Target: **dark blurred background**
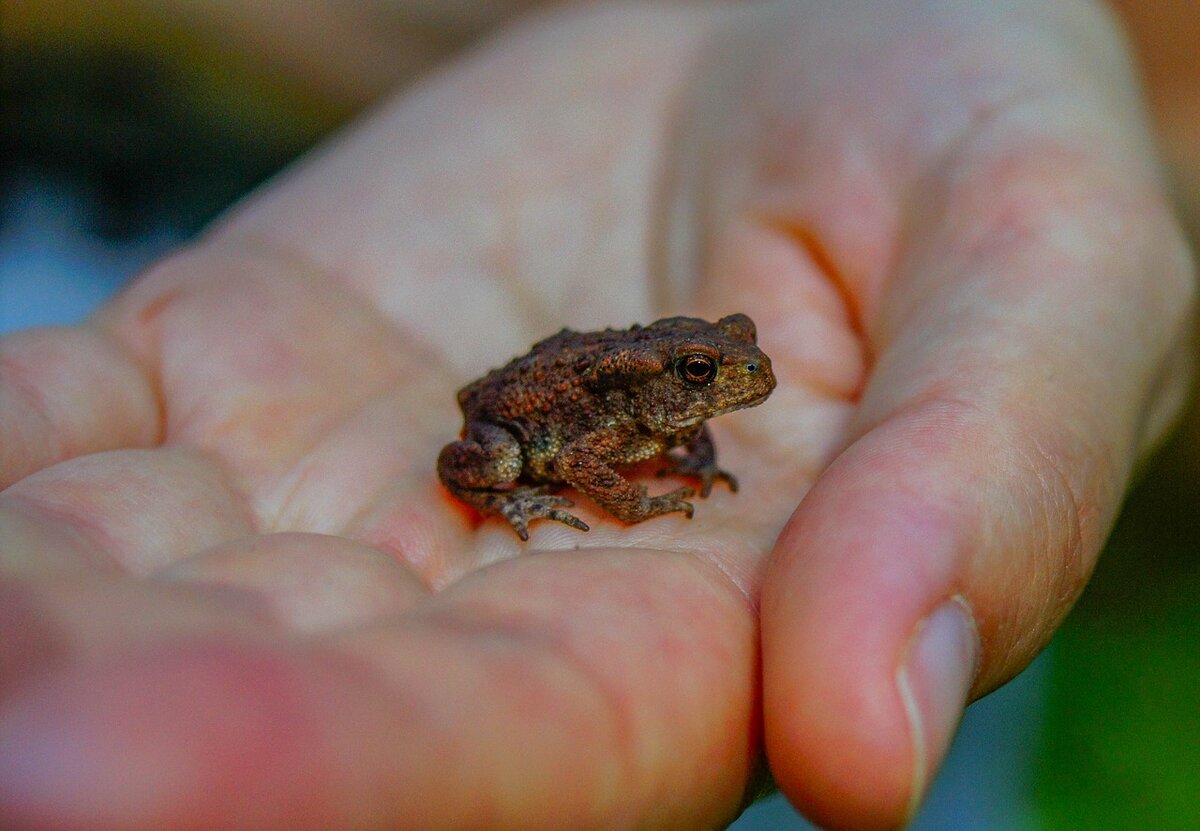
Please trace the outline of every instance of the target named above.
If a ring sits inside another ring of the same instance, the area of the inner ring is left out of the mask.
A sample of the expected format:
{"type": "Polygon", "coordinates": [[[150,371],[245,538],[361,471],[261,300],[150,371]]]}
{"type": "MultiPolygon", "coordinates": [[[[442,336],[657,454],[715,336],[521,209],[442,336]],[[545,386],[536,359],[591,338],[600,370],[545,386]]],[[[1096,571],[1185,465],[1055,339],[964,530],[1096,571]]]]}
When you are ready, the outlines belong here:
{"type": "MultiPolygon", "coordinates": [[[[234,0],[46,0],[36,3],[0,0],[0,331],[80,319],[148,262],[195,233],[220,211],[370,103],[462,48],[505,17],[548,3],[533,0],[295,0],[289,3],[245,3],[234,0]]],[[[919,829],[1200,829],[1200,416],[1192,406],[1180,430],[1141,474],[1090,586],[1048,651],[1017,683],[973,706],[919,829]]],[[[1131,34],[1182,215],[1193,240],[1200,239],[1200,9],[1195,0],[1113,1],[1131,34]]],[[[798,828],[802,826],[778,799],[753,807],[738,828],[798,828]]]]}

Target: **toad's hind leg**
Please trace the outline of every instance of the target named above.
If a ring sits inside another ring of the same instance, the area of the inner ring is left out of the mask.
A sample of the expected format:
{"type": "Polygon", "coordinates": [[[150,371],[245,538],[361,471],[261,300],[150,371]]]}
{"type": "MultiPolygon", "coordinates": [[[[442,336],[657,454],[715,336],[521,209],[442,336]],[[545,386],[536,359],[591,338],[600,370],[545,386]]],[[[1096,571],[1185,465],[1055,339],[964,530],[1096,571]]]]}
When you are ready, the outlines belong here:
{"type": "Polygon", "coordinates": [[[527,521],[534,518],[548,518],[586,532],[588,526],[573,515],[560,509],[573,505],[569,499],[547,493],[545,488],[513,487],[524,466],[520,444],[513,435],[501,427],[486,422],[473,425],[465,438],[447,445],[439,455],[437,468],[440,480],[457,498],[486,514],[498,514],[506,518],[523,541],[528,539],[527,521]]]}

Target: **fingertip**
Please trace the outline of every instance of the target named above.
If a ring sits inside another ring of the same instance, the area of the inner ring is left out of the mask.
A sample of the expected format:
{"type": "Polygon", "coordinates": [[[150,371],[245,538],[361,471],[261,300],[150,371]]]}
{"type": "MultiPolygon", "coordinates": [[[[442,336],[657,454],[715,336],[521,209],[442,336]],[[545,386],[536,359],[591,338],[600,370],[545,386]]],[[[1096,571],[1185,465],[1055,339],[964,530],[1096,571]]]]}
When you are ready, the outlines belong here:
{"type": "MultiPolygon", "coordinates": [[[[912,798],[913,749],[906,723],[904,707],[890,676],[853,657],[821,669],[822,662],[798,649],[793,652],[792,659],[810,664],[809,673],[764,670],[764,721],[766,754],[777,783],[799,811],[822,828],[889,829],[900,827],[912,798]]],[[[764,653],[764,666],[777,664],[779,648],[764,653]]]]}
{"type": "Polygon", "coordinates": [[[805,694],[790,697],[775,690],[766,691],[764,722],[767,758],[779,788],[806,818],[825,829],[894,829],[902,826],[909,800],[911,747],[904,732],[895,728],[899,719],[883,684],[870,684],[878,693],[855,694],[849,686],[830,678],[827,684],[806,684],[805,694]]]}
{"type": "Polygon", "coordinates": [[[976,670],[978,636],[964,600],[951,599],[957,561],[955,537],[942,517],[914,509],[912,501],[888,496],[888,488],[875,488],[862,471],[837,470],[835,465],[811,492],[782,535],[770,563],[763,593],[764,726],[768,758],[780,788],[807,817],[827,828],[886,829],[903,827],[916,808],[953,735],[976,670]]]}

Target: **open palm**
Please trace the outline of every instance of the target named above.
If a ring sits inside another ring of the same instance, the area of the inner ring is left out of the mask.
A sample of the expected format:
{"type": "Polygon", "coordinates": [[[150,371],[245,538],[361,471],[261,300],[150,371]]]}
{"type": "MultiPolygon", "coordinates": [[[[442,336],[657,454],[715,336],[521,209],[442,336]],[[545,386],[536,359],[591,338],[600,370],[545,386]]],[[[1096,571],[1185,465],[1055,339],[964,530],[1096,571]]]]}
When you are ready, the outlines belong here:
{"type": "Polygon", "coordinates": [[[817,818],[854,828],[894,825],[919,797],[965,702],[1015,673],[1045,640],[1084,583],[1136,456],[1161,432],[1178,405],[1189,267],[1159,190],[1122,74],[1076,43],[1117,54],[1102,23],[1086,10],[1030,11],[847,11],[835,3],[713,11],[649,9],[578,13],[522,26],[414,89],[245,203],[196,245],[154,268],[84,329],[25,333],[4,342],[3,480],[5,649],[0,737],[0,817],[61,827],[456,828],[709,827],[735,816],[756,764],[764,713],[768,751],[780,785],[817,818]],[[739,476],[739,494],[717,487],[690,521],[677,514],[626,527],[583,500],[576,507],[591,532],[538,521],[524,545],[502,519],[476,520],[437,484],[435,456],[460,430],[454,390],[565,324],[581,330],[687,312],[711,318],[749,313],[781,384],[767,404],[713,423],[721,464],[739,476]],[[928,681],[916,636],[946,604],[967,616],[947,673],[928,681]]]}

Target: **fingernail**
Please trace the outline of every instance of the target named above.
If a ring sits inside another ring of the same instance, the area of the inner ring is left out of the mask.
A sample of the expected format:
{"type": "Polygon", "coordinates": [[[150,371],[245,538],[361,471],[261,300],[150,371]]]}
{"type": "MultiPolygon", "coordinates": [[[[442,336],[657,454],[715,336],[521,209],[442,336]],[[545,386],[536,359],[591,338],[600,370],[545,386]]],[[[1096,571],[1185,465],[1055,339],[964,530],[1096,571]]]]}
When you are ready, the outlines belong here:
{"type": "Polygon", "coordinates": [[[913,747],[913,769],[907,814],[908,821],[912,820],[920,806],[932,778],[947,750],[961,716],[976,673],[980,651],[979,636],[972,612],[964,597],[956,596],[946,602],[916,625],[897,675],[897,686],[908,717],[913,747]]]}

